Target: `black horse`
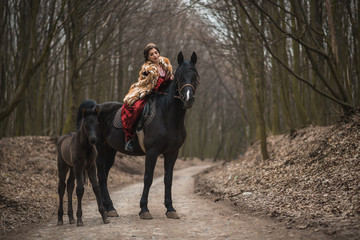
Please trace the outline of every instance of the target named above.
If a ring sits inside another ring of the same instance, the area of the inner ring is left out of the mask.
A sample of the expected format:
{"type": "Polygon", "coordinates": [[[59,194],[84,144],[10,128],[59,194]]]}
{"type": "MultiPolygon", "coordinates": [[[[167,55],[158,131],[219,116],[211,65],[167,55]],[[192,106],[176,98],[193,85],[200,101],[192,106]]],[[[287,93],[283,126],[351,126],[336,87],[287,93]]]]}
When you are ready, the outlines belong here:
{"type": "Polygon", "coordinates": [[[109,171],[114,162],[115,156],[117,151],[134,156],[146,155],[145,163],[144,186],[140,204],[141,210],[139,214],[141,219],[151,219],[152,217],[147,206],[150,187],[152,183],[154,170],[158,156],[163,153],[164,159],[164,167],[165,173],[164,177],[165,189],[165,205],[167,209],[166,215],[170,218],[179,218],[172,204],[171,188],[172,188],[173,169],[178,155],[179,149],[182,145],[186,137],[186,130],[184,124],[186,109],[191,108],[193,104],[195,92],[199,83],[198,78],[198,74],[195,65],[198,57],[194,51],[190,61],[184,61],[183,53],[179,52],[177,59],[179,65],[174,75],[174,79],[164,92],[163,94],[156,93],[156,113],[154,118],[150,124],[144,128],[144,145],[146,154],[141,148],[138,142],[135,144],[133,152],[128,152],[124,150],[125,138],[123,131],[113,126],[114,116],[122,104],[114,102],[109,102],[100,104],[101,110],[98,118],[100,131],[97,145],[98,155],[96,163],[97,163],[98,176],[103,204],[109,216],[118,216],[108,191],[107,182],[109,171]]]}
{"type": "Polygon", "coordinates": [[[95,163],[97,155],[95,144],[97,140],[97,115],[98,117],[100,107],[91,100],[84,100],[80,106],[77,115],[77,129],[76,133],[71,133],[64,135],[59,138],[57,146],[58,150],[58,175],[59,179],[58,188],[59,199],[58,220],[57,225],[63,225],[63,198],[66,186],[66,176],[70,169],[70,173],[67,181],[68,203],[68,215],[70,224],[76,223],[73,216],[72,199],[72,195],[74,188],[74,182],[76,177],[76,193],[78,201],[77,218],[77,226],[83,226],[82,217],[82,208],[81,204],[84,191],[84,174],[86,170],[97,200],[98,208],[104,223],[109,223],[106,213],[101,200],[99,184],[96,175],[96,165],[95,163]]]}

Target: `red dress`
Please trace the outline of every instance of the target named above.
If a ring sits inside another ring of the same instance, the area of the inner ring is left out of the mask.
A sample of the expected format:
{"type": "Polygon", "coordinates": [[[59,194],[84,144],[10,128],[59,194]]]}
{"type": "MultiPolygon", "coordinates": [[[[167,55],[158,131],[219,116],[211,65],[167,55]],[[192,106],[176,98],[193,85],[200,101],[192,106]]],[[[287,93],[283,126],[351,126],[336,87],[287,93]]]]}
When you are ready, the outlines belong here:
{"type": "MultiPolygon", "coordinates": [[[[135,133],[136,123],[142,113],[142,111],[149,97],[150,96],[148,96],[143,99],[138,100],[131,106],[125,103],[122,108],[121,113],[121,118],[122,122],[123,130],[125,134],[125,140],[128,141],[133,138],[135,137],[135,133]]],[[[154,89],[156,91],[162,92],[168,85],[171,80],[170,78],[166,79],[165,78],[165,72],[161,69],[159,69],[160,76],[159,77],[157,81],[157,83],[154,89]]]]}

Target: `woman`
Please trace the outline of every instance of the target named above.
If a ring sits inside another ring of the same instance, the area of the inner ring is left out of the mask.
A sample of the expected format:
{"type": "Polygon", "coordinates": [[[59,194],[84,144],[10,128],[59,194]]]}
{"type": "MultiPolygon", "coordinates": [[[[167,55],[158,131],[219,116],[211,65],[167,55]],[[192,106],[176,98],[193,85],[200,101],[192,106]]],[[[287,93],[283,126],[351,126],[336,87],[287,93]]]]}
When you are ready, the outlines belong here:
{"type": "Polygon", "coordinates": [[[172,69],[169,59],[160,56],[159,48],[154,43],[150,43],[145,46],[144,53],[145,63],[143,64],[140,72],[139,73],[139,77],[137,82],[131,85],[129,92],[125,96],[121,114],[122,124],[125,135],[126,144],[125,145],[125,150],[129,151],[133,151],[134,144],[133,142],[135,135],[135,125],[141,113],[150,94],[154,91],[163,91],[173,78],[172,69]]]}

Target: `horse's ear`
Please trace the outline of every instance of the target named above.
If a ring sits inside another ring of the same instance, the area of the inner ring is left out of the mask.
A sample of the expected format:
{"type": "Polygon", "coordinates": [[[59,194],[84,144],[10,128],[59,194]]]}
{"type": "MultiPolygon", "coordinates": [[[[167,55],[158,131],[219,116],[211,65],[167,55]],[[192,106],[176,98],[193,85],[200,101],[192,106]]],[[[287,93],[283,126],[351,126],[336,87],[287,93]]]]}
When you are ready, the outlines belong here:
{"type": "Polygon", "coordinates": [[[83,106],[81,112],[82,110],[82,114],[83,116],[86,112],[86,108],[87,107],[83,106]]]}
{"type": "Polygon", "coordinates": [[[100,112],[100,106],[98,105],[96,105],[94,111],[95,109],[95,112],[98,116],[100,112]]]}
{"type": "Polygon", "coordinates": [[[181,65],[183,63],[184,59],[182,52],[181,51],[178,55],[177,60],[179,65],[181,65]]]}
{"type": "Polygon", "coordinates": [[[191,58],[191,62],[195,65],[197,61],[197,56],[195,52],[193,52],[191,58]]]}

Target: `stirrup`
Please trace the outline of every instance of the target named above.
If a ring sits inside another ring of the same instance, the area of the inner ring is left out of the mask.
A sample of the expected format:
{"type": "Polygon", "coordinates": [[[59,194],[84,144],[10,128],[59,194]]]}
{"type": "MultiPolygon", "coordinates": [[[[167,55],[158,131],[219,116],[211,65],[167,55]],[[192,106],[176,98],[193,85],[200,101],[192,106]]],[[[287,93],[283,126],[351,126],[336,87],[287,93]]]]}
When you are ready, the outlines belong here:
{"type": "Polygon", "coordinates": [[[125,146],[125,150],[131,152],[134,150],[134,146],[133,139],[130,139],[130,140],[126,142],[125,146]]]}

